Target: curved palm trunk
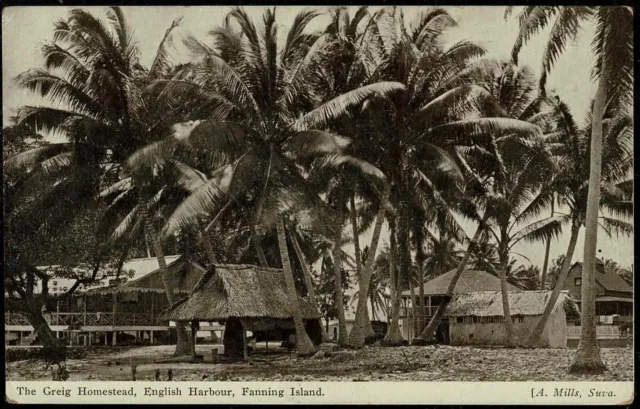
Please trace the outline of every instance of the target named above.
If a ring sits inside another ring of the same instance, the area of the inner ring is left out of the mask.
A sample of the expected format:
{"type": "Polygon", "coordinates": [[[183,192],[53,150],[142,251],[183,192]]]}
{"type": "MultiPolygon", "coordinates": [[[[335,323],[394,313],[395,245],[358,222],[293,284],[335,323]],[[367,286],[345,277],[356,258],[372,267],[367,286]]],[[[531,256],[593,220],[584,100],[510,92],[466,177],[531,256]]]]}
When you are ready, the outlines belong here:
{"type": "Polygon", "coordinates": [[[282,218],[278,218],[276,223],[279,249],[285,278],[288,295],[296,331],[296,348],[299,355],[309,355],[315,352],[315,348],[306,332],[296,289],[287,246],[285,228],[282,218]]]}
{"type": "MultiPolygon", "coordinates": [[[[355,199],[354,194],[351,194],[349,199],[350,201],[350,210],[349,214],[353,233],[355,260],[356,258],[356,271],[359,282],[363,280],[362,267],[362,258],[359,240],[357,221],[357,210],[355,206],[355,199]]],[[[368,309],[365,309],[365,338],[373,337],[375,335],[372,326],[369,316],[368,309]]],[[[367,291],[364,295],[366,299],[370,288],[366,286],[367,291]]]]}
{"type": "MultiPolygon", "coordinates": [[[[142,222],[144,230],[148,236],[152,237],[154,250],[158,263],[161,274],[163,284],[168,302],[170,306],[174,305],[176,301],[173,285],[168,275],[167,267],[160,235],[155,232],[148,218],[148,207],[142,196],[140,196],[138,204],[139,205],[141,222],[142,222]]],[[[176,321],[176,326],[177,342],[174,356],[193,354],[194,352],[191,347],[189,336],[183,324],[176,321]]]]}
{"type": "MultiPolygon", "coordinates": [[[[548,265],[550,250],[551,238],[549,238],[546,243],[545,254],[541,276],[539,290],[546,290],[546,281],[548,265]]],[[[555,216],[554,215],[555,195],[553,196],[551,207],[551,217],[555,216]]]]}
{"type": "MultiPolygon", "coordinates": [[[[389,195],[388,189],[384,190],[377,213],[370,245],[363,273],[363,278],[359,284],[359,290],[361,294],[366,294],[371,285],[371,280],[375,258],[380,237],[382,225],[384,220],[384,213],[389,195]]],[[[356,309],[355,321],[349,336],[348,342],[350,346],[360,348],[364,346],[366,337],[365,333],[366,317],[365,313],[367,309],[366,302],[366,297],[359,297],[356,309]]],[[[373,297],[372,299],[372,309],[373,307],[373,297]]]]}
{"type": "Polygon", "coordinates": [[[345,316],[343,295],[342,278],[341,244],[341,230],[342,224],[341,220],[336,223],[335,229],[334,244],[332,250],[333,265],[335,281],[335,307],[337,311],[338,319],[338,345],[346,345],[348,341],[348,333],[346,327],[346,320],[345,316]]]}
{"type": "MultiPolygon", "coordinates": [[[[167,295],[167,299],[170,305],[173,305],[177,301],[175,295],[174,289],[168,274],[166,262],[159,234],[155,234],[153,239],[154,243],[154,250],[162,276],[162,281],[167,295]]],[[[176,322],[177,341],[176,348],[174,356],[190,354],[194,354],[190,340],[184,324],[176,322]]],[[[145,224],[149,230],[149,223],[145,223],[145,224]]]]}
{"type": "Polygon", "coordinates": [[[302,267],[306,286],[309,298],[313,300],[314,304],[317,304],[315,289],[309,268],[304,255],[298,241],[293,229],[290,229],[290,235],[293,246],[297,257],[302,267]]]}
{"type": "Polygon", "coordinates": [[[562,265],[560,273],[550,297],[546,304],[545,309],[540,319],[531,333],[523,343],[524,345],[535,346],[538,342],[543,332],[547,322],[554,308],[560,293],[563,288],[569,272],[578,237],[580,226],[578,220],[574,220],[572,224],[570,239],[568,249],[562,265]]]}
{"type": "MultiPolygon", "coordinates": [[[[459,279],[467,264],[481,234],[488,219],[488,215],[485,215],[481,221],[472,239],[468,246],[464,256],[457,268],[447,289],[445,298],[449,298],[451,297],[459,279]]],[[[428,341],[434,339],[434,335],[438,324],[444,312],[446,302],[444,299],[439,305],[435,313],[422,333],[420,337],[428,341]]]]}
{"type": "MultiPolygon", "coordinates": [[[[318,302],[315,291],[315,287],[311,273],[305,257],[303,253],[293,229],[290,230],[290,235],[293,246],[299,261],[302,267],[309,298],[312,300],[314,306],[318,307],[318,302]]],[[[326,328],[322,327],[322,338],[324,342],[328,342],[331,339],[326,331],[326,328]]]]}
{"type": "Polygon", "coordinates": [[[396,231],[395,222],[393,218],[389,218],[390,232],[390,270],[392,297],[392,302],[391,321],[386,334],[383,340],[386,345],[400,345],[404,339],[400,330],[399,325],[400,299],[401,295],[400,286],[399,272],[396,268],[396,250],[397,246],[396,239],[396,231]]]}
{"type": "Polygon", "coordinates": [[[514,347],[516,343],[514,332],[514,326],[510,311],[508,288],[506,276],[506,272],[508,265],[508,250],[502,249],[500,257],[501,261],[500,274],[500,279],[501,297],[504,317],[505,319],[505,328],[507,337],[506,342],[506,346],[510,347],[514,347]]]}
{"type": "Polygon", "coordinates": [[[250,233],[251,237],[251,241],[253,245],[259,260],[260,265],[263,267],[268,267],[268,265],[264,251],[260,242],[260,239],[257,233],[256,228],[254,223],[249,222],[250,233]]]}
{"type": "Polygon", "coordinates": [[[606,99],[605,88],[606,84],[604,70],[595,95],[592,117],[592,126],[590,158],[590,169],[585,226],[585,238],[582,277],[581,308],[581,335],[576,355],[569,369],[570,373],[602,373],[606,368],[600,357],[599,348],[597,344],[595,313],[595,269],[597,245],[598,216],[600,200],[601,169],[603,145],[603,129],[602,122],[606,99]]]}

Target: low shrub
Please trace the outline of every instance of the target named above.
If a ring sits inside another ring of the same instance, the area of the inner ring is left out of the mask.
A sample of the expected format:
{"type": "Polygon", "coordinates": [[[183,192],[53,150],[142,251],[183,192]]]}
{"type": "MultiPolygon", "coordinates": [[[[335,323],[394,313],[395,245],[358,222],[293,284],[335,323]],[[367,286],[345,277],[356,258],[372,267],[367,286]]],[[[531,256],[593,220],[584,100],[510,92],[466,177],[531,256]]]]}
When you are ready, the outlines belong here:
{"type": "Polygon", "coordinates": [[[56,349],[40,347],[23,347],[21,348],[7,348],[5,351],[5,362],[12,362],[24,360],[35,360],[40,359],[52,363],[56,363],[64,361],[67,359],[78,359],[86,357],[86,351],[81,348],[72,348],[56,349]]]}

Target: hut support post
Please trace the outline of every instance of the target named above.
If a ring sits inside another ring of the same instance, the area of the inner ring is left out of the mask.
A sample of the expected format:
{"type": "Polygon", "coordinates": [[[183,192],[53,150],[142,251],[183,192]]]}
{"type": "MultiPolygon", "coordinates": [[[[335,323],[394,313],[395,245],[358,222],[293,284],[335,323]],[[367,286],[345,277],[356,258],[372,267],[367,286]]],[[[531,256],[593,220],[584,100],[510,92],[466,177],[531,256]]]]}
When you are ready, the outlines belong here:
{"type": "Polygon", "coordinates": [[[249,357],[248,353],[248,349],[246,331],[246,326],[244,322],[245,321],[241,321],[242,329],[243,349],[243,356],[245,361],[248,361],[249,357]]]}
{"type": "Polygon", "coordinates": [[[59,322],[59,300],[56,300],[56,318],[55,323],[56,325],[60,325],[59,322]]]}
{"type": "MultiPolygon", "coordinates": [[[[151,291],[151,325],[154,325],[154,291],[151,291]]],[[[152,342],[153,344],[153,341],[152,342]]]]}
{"type": "Polygon", "coordinates": [[[154,332],[152,329],[150,332],[150,344],[153,345],[154,343],[154,332]]]}
{"type": "Polygon", "coordinates": [[[195,348],[196,344],[197,330],[197,321],[191,321],[191,336],[192,352],[195,360],[196,353],[196,349],[195,348]]]}

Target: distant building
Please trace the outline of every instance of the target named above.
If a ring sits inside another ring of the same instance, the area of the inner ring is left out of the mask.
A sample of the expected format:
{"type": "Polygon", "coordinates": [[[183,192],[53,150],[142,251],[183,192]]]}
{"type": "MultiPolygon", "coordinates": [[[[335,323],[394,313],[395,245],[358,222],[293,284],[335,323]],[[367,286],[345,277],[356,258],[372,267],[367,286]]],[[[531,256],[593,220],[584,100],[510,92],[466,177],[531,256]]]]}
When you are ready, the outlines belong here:
{"type": "MultiPolygon", "coordinates": [[[[136,341],[153,343],[158,340],[158,335],[168,340],[171,323],[161,318],[161,312],[168,307],[162,275],[155,257],[129,260],[123,267],[123,271],[132,271],[132,276],[124,284],[109,277],[88,286],[79,286],[70,299],[62,297],[53,302],[44,313],[45,319],[57,336],[64,339],[70,344],[82,344],[87,345],[98,343],[115,345],[124,341],[136,341]]],[[[167,268],[177,296],[188,294],[206,270],[196,262],[184,260],[181,256],[166,256],[167,268]]],[[[37,336],[27,318],[19,312],[5,311],[5,336],[14,343],[29,344],[37,342],[37,336]]],[[[49,283],[49,293],[54,294],[65,293],[77,280],[53,277],[49,283]]],[[[204,331],[220,330],[220,326],[200,328],[204,331]]],[[[44,271],[48,271],[52,267],[40,267],[44,271]]]]}
{"type": "MultiPolygon", "coordinates": [[[[470,293],[484,291],[500,291],[500,279],[492,274],[479,270],[464,270],[459,278],[453,291],[454,294],[470,293]]],[[[446,295],[447,289],[455,272],[455,269],[428,281],[424,285],[424,308],[425,322],[428,323],[442,301],[446,301],[446,295]]],[[[400,324],[404,339],[410,340],[419,335],[419,328],[412,328],[411,321],[412,308],[417,305],[416,314],[418,322],[420,321],[421,309],[419,305],[419,287],[415,287],[414,292],[415,300],[411,301],[410,291],[407,290],[402,293],[403,303],[400,313],[400,324]]],[[[440,342],[447,342],[447,324],[445,319],[440,326],[437,335],[440,342]]],[[[509,292],[521,292],[522,290],[508,283],[507,285],[509,292]]]]}
{"type": "MultiPolygon", "coordinates": [[[[455,294],[449,302],[444,313],[448,319],[449,327],[449,337],[451,345],[505,345],[507,341],[506,328],[502,302],[502,295],[500,291],[481,291],[483,292],[463,293],[455,294]]],[[[517,341],[524,339],[529,335],[540,319],[552,291],[526,291],[524,292],[509,292],[509,299],[510,311],[513,322],[514,335],[517,341]]],[[[578,314],[577,306],[571,300],[567,292],[562,292],[558,298],[541,336],[538,347],[567,348],[567,332],[566,316],[578,314]]]]}
{"type": "MultiPolygon", "coordinates": [[[[596,284],[596,315],[599,316],[599,324],[614,324],[614,316],[626,317],[630,320],[633,314],[633,288],[627,282],[608,266],[605,266],[601,260],[597,260],[595,280],[596,284]]],[[[576,261],[571,268],[565,282],[564,289],[568,291],[571,297],[580,305],[582,286],[582,263],[576,261]]]]}

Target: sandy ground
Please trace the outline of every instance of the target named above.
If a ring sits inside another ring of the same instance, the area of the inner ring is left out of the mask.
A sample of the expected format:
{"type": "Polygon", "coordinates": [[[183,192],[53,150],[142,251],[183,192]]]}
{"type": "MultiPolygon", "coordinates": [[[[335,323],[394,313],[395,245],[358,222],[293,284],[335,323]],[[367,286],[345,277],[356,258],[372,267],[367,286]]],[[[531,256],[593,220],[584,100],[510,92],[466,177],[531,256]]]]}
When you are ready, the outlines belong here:
{"type": "MultiPolygon", "coordinates": [[[[304,359],[289,355],[286,350],[269,345],[268,352],[263,344],[257,344],[252,364],[244,362],[217,364],[211,363],[211,349],[216,348],[222,353],[222,345],[197,345],[197,352],[204,355],[204,363],[158,363],[159,360],[170,359],[174,346],[157,346],[89,349],[86,358],[68,361],[67,365],[70,375],[70,381],[91,380],[131,380],[131,364],[137,365],[137,380],[154,380],[156,369],[160,369],[162,381],[167,380],[167,371],[172,368],[174,381],[275,381],[469,381],[614,381],[633,380],[633,353],[631,348],[602,348],[601,355],[609,370],[605,374],[594,376],[577,376],[567,374],[566,369],[575,353],[575,349],[517,349],[432,346],[389,348],[373,346],[356,351],[335,351],[335,346],[328,344],[322,346],[322,351],[329,351],[329,356],[304,359]]],[[[42,361],[19,361],[6,364],[6,380],[51,380],[51,372],[42,361]]]]}

